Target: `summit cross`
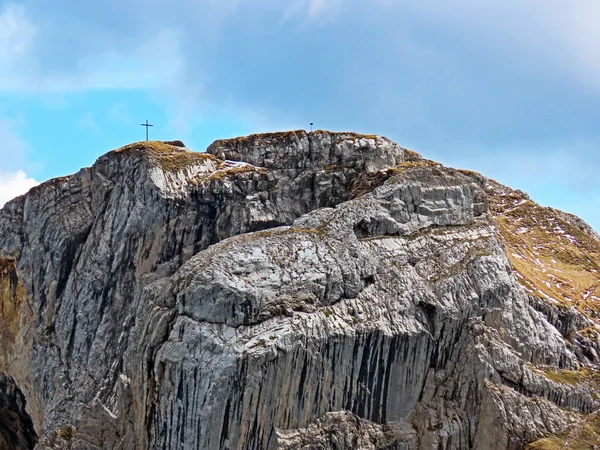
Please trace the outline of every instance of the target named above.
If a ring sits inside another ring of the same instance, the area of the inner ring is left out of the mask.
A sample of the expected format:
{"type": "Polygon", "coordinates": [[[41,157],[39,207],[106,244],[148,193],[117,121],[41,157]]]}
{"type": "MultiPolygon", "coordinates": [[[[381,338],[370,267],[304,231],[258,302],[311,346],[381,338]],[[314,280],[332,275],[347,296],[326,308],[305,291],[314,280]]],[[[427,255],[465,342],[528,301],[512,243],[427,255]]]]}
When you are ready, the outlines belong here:
{"type": "Polygon", "coordinates": [[[152,127],[153,125],[148,123],[148,121],[147,119],[145,124],[141,124],[141,126],[145,126],[146,128],[146,141],[148,141],[148,127],[152,127]]]}

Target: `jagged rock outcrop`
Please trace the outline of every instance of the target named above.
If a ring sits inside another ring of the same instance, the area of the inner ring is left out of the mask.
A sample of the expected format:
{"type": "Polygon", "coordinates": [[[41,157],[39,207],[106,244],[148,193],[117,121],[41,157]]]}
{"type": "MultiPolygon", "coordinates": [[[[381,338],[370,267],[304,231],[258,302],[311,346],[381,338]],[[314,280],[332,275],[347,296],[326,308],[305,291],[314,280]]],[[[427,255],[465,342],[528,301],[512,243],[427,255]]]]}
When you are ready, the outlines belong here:
{"type": "Polygon", "coordinates": [[[168,449],[521,449],[533,442],[536,449],[559,441],[578,426],[593,436],[598,399],[598,315],[590,281],[600,260],[600,243],[593,230],[571,216],[535,205],[524,196],[478,174],[443,167],[380,136],[296,131],[217,141],[204,153],[193,153],[177,143],[137,143],[109,153],[75,175],[49,181],[7,204],[0,212],[0,399],[9,398],[0,410],[0,437],[15,448],[168,449]],[[535,217],[559,226],[571,246],[541,245],[557,233],[535,217]],[[559,279],[551,264],[571,275],[559,279]]]}

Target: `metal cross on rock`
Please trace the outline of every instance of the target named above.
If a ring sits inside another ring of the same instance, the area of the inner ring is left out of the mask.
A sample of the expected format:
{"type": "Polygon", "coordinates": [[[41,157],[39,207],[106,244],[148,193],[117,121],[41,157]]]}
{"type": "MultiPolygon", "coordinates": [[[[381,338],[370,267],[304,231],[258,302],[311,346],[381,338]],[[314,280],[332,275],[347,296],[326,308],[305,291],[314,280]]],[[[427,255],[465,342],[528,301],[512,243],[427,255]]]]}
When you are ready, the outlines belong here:
{"type": "Polygon", "coordinates": [[[148,127],[152,127],[153,125],[148,123],[148,121],[147,119],[145,124],[141,124],[141,126],[145,126],[146,128],[146,141],[148,141],[148,127]]]}

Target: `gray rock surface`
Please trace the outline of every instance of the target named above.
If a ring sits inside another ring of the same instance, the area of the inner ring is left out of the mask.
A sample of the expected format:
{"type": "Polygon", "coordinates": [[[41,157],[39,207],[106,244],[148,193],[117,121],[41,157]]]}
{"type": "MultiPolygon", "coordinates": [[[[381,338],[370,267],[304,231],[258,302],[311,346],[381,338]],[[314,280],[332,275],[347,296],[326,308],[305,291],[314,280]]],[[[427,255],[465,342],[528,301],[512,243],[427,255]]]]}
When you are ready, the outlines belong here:
{"type": "Polygon", "coordinates": [[[19,447],[91,449],[520,449],[539,438],[563,431],[600,406],[593,376],[569,384],[550,374],[596,369],[598,344],[586,334],[574,345],[566,335],[594,325],[594,320],[532,300],[516,279],[489,212],[487,178],[442,167],[379,136],[298,131],[216,141],[204,155],[162,142],[136,143],[102,156],[94,165],[71,176],[45,182],[0,210],[0,317],[4,338],[0,345],[0,394],[8,387],[16,401],[0,411],[0,437],[11,416],[24,425],[19,447]]]}

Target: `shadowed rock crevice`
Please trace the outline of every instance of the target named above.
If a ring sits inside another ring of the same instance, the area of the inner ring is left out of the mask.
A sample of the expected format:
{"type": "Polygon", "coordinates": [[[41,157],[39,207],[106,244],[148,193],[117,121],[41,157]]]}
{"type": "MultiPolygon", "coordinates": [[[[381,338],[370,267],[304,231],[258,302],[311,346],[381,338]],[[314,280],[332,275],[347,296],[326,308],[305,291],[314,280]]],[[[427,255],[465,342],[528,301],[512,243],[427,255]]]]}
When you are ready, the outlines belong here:
{"type": "Polygon", "coordinates": [[[32,421],[26,410],[26,402],[22,392],[18,389],[13,380],[0,373],[0,450],[29,450],[34,448],[37,440],[37,436],[34,430],[32,421]]]}

